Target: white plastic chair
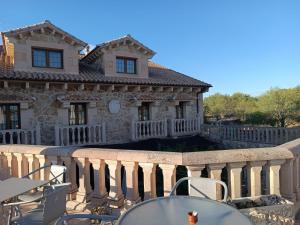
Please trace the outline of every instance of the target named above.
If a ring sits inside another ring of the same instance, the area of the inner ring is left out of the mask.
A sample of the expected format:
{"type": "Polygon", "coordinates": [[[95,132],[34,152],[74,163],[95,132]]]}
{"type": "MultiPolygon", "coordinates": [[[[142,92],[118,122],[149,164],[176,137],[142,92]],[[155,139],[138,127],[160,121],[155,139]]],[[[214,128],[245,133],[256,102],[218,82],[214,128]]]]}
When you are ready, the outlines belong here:
{"type": "Polygon", "coordinates": [[[228,189],[226,184],[222,181],[208,178],[196,177],[185,177],[180,179],[179,179],[175,185],[174,186],[170,194],[170,196],[176,195],[176,193],[177,187],[185,181],[189,181],[189,195],[199,197],[206,198],[214,200],[217,200],[217,185],[221,185],[224,189],[224,197],[222,200],[223,202],[227,202],[228,194],[228,189]]]}
{"type": "MultiPolygon", "coordinates": [[[[42,197],[41,202],[36,208],[29,211],[23,214],[21,214],[17,217],[12,218],[10,224],[25,225],[42,225],[49,224],[55,221],[59,218],[65,213],[66,209],[66,196],[70,183],[64,183],[62,184],[52,185],[44,192],[44,196],[42,197]]],[[[23,204],[23,202],[18,203],[11,203],[15,205],[18,204],[23,204]]]]}
{"type": "MultiPolygon", "coordinates": [[[[36,173],[42,171],[40,170],[45,170],[49,168],[50,168],[49,181],[49,183],[50,185],[55,184],[62,184],[64,181],[64,176],[66,172],[67,168],[65,166],[59,165],[46,165],[35,170],[23,177],[24,178],[30,178],[30,176],[35,174],[36,173]]],[[[37,192],[30,193],[26,193],[19,196],[18,197],[19,200],[27,202],[28,201],[37,201],[42,198],[42,192],[40,191],[35,191],[37,192]]]]}

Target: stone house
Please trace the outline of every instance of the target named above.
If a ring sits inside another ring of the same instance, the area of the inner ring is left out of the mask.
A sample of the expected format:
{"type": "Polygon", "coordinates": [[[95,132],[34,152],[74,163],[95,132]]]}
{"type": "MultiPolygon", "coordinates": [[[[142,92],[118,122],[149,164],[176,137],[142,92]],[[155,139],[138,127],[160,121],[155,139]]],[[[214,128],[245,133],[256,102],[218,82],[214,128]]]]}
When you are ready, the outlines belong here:
{"type": "Polygon", "coordinates": [[[20,143],[58,145],[87,145],[124,143],[147,138],[187,135],[198,132],[203,119],[203,99],[202,94],[207,91],[211,85],[203,82],[150,61],[156,53],[129,35],[97,45],[94,49],[83,55],[82,51],[87,48],[88,44],[57,27],[47,20],[41,23],[12,30],[1,33],[3,44],[0,49],[0,143],[20,143]]]}

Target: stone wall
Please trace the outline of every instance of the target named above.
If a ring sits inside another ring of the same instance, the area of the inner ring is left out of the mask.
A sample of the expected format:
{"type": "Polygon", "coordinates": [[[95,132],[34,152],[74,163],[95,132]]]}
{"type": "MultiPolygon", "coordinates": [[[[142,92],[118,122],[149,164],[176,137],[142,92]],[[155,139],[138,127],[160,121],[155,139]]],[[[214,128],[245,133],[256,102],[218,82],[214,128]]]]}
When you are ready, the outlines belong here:
{"type": "MultiPolygon", "coordinates": [[[[55,137],[54,130],[55,124],[62,125],[69,125],[68,116],[69,102],[65,102],[57,100],[58,97],[65,96],[78,97],[77,102],[87,102],[87,120],[89,125],[106,122],[106,135],[108,143],[123,143],[131,141],[131,125],[133,120],[137,122],[138,116],[138,107],[143,100],[132,100],[142,98],[146,95],[153,99],[150,105],[151,116],[150,120],[158,120],[175,118],[175,105],[179,103],[176,101],[169,101],[170,97],[180,95],[183,93],[166,92],[158,92],[152,91],[146,94],[144,90],[135,92],[131,87],[128,91],[122,91],[116,88],[114,91],[107,90],[106,87],[97,91],[92,85],[85,85],[84,91],[79,89],[80,84],[69,84],[65,90],[65,84],[50,84],[50,88],[45,88],[45,82],[31,83],[29,87],[25,88],[25,83],[9,82],[9,88],[1,88],[0,93],[0,103],[4,102],[8,103],[10,99],[15,99],[10,103],[21,103],[27,107],[21,109],[21,128],[26,129],[31,129],[39,122],[41,126],[41,144],[53,145],[55,141],[55,137]],[[110,113],[108,109],[108,103],[112,100],[119,100],[121,104],[121,108],[119,112],[115,114],[110,113]]],[[[196,117],[197,112],[196,93],[183,94],[192,100],[186,106],[187,113],[185,117],[190,118],[196,117]]]]}

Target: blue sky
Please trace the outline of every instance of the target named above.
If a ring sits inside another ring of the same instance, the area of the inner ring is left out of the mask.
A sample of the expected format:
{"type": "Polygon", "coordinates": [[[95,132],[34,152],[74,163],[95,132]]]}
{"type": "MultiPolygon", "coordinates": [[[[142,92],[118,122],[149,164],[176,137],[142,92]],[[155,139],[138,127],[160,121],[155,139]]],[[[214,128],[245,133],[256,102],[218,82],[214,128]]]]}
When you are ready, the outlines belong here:
{"type": "Polygon", "coordinates": [[[158,53],[152,60],[168,67],[212,84],[214,87],[210,90],[209,95],[218,92],[230,94],[238,91],[256,95],[260,94],[271,87],[292,87],[300,84],[300,0],[294,0],[199,0],[179,1],[163,0],[153,0],[149,1],[137,0],[119,1],[115,0],[75,1],[61,0],[41,1],[25,0],[27,1],[14,1],[14,8],[11,1],[1,2],[0,30],[5,30],[39,22],[48,19],[53,23],[81,39],[93,45],[124,35],[130,34],[158,53]]]}

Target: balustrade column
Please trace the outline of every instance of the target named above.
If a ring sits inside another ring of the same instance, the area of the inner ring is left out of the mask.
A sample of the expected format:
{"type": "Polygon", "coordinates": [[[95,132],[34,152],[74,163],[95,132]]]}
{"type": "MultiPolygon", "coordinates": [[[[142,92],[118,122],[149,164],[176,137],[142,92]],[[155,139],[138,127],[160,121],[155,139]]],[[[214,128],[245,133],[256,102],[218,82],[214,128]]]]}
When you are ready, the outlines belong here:
{"type": "Polygon", "coordinates": [[[65,182],[67,183],[71,183],[71,186],[69,188],[70,191],[72,191],[72,187],[73,187],[75,183],[76,185],[76,167],[75,170],[72,170],[72,158],[68,157],[63,157],[65,156],[60,157],[60,158],[62,162],[62,164],[64,164],[66,168],[65,178],[65,182]],[[72,174],[75,173],[75,176],[72,174]],[[75,177],[75,179],[71,179],[73,178],[75,177]]]}
{"type": "Polygon", "coordinates": [[[251,197],[262,195],[261,194],[261,176],[262,166],[266,164],[266,162],[264,161],[251,161],[253,162],[249,162],[247,166],[249,167],[247,168],[248,174],[248,194],[249,192],[251,197]]]}
{"type": "MultiPolygon", "coordinates": [[[[39,163],[39,166],[42,167],[46,165],[46,160],[44,155],[36,155],[36,157],[39,163]]],[[[45,173],[45,169],[41,169],[39,175],[39,179],[44,180],[46,180],[45,173]]]]}
{"type": "Polygon", "coordinates": [[[105,184],[105,164],[104,160],[98,159],[92,159],[90,160],[93,165],[94,171],[94,188],[93,197],[97,199],[101,199],[107,195],[105,184]]]}
{"type": "Polygon", "coordinates": [[[107,160],[106,162],[108,165],[110,173],[110,188],[109,197],[112,201],[113,206],[118,207],[122,206],[124,197],[122,192],[121,173],[121,162],[119,161],[115,161],[107,160]]]}
{"type": "Polygon", "coordinates": [[[79,184],[78,191],[76,195],[76,200],[77,202],[86,203],[87,201],[87,194],[88,196],[90,189],[91,191],[89,180],[90,174],[86,172],[89,170],[89,162],[85,159],[87,158],[77,158],[75,159],[79,169],[79,184]]]}
{"type": "Polygon", "coordinates": [[[282,196],[292,201],[296,200],[296,196],[294,192],[294,180],[293,178],[294,174],[293,167],[294,163],[294,159],[289,159],[281,166],[280,173],[280,189],[282,196]]]}
{"type": "MultiPolygon", "coordinates": [[[[221,180],[221,177],[222,169],[227,165],[223,164],[209,164],[208,167],[208,172],[209,178],[215,179],[217,180],[221,180]]],[[[216,188],[216,194],[217,200],[221,200],[222,198],[222,187],[219,185],[217,185],[216,188]]]]}
{"type": "Polygon", "coordinates": [[[245,164],[243,163],[229,163],[227,167],[228,173],[228,183],[229,193],[232,199],[239,198],[241,197],[241,175],[242,169],[245,164]]]}
{"type": "Polygon", "coordinates": [[[268,166],[267,173],[267,188],[269,193],[271,194],[280,195],[280,178],[279,173],[281,166],[285,161],[286,160],[271,160],[273,161],[268,161],[267,166],[268,166]]]}
{"type": "Polygon", "coordinates": [[[138,163],[136,162],[123,162],[124,167],[125,165],[126,177],[126,183],[127,187],[126,200],[127,204],[130,205],[137,203],[140,199],[139,197],[138,184],[138,163]]]}
{"type": "Polygon", "coordinates": [[[6,158],[7,162],[7,172],[6,170],[7,177],[9,177],[13,175],[13,171],[12,164],[13,154],[11,153],[5,153],[6,158]]]}
{"type": "Polygon", "coordinates": [[[294,166],[293,172],[294,172],[293,176],[294,180],[294,191],[296,194],[297,199],[299,199],[300,197],[300,167],[299,162],[300,164],[300,159],[299,155],[295,155],[294,159],[293,168],[294,166]]]}
{"type": "Polygon", "coordinates": [[[205,167],[205,165],[199,165],[195,166],[187,166],[188,173],[188,177],[201,177],[202,171],[205,167]]]}
{"type": "Polygon", "coordinates": [[[168,196],[170,193],[172,189],[172,188],[176,182],[176,165],[162,164],[159,165],[162,170],[163,175],[164,187],[164,196],[168,196]]]}
{"type": "Polygon", "coordinates": [[[8,166],[11,170],[11,175],[17,177],[21,178],[23,175],[23,164],[22,162],[23,158],[23,154],[19,153],[13,153],[15,154],[11,154],[10,160],[8,162],[8,166]],[[13,158],[15,158],[15,162],[17,163],[13,163],[13,158]],[[12,162],[9,162],[10,161],[12,162]]]}
{"type": "Polygon", "coordinates": [[[144,180],[144,200],[157,197],[156,192],[156,164],[150,163],[139,163],[143,170],[144,180]]]}
{"type": "MultiPolygon", "coordinates": [[[[33,164],[34,160],[34,155],[32,154],[24,154],[25,158],[26,157],[28,164],[28,168],[26,168],[29,174],[30,173],[34,170],[33,164]]],[[[34,175],[35,174],[33,174],[29,176],[31,180],[32,178],[33,180],[34,175]]],[[[26,175],[28,174],[23,174],[26,175]]]]}

